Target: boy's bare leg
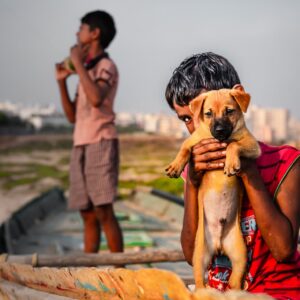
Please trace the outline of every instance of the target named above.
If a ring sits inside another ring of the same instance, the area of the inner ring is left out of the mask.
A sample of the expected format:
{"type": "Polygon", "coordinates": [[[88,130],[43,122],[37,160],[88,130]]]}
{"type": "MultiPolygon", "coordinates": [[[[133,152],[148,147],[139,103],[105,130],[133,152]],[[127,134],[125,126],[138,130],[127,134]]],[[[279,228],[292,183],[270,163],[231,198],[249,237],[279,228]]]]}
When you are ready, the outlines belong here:
{"type": "Polygon", "coordinates": [[[113,206],[112,204],[105,204],[107,205],[103,205],[95,207],[95,211],[99,221],[105,233],[108,245],[108,249],[109,248],[111,252],[123,252],[123,239],[122,232],[116,217],[114,213],[113,206]]]}
{"type": "Polygon", "coordinates": [[[101,233],[101,229],[99,221],[95,212],[93,208],[92,208],[85,210],[81,210],[80,213],[83,220],[84,226],[84,252],[87,253],[97,253],[99,249],[100,243],[101,233]]]}

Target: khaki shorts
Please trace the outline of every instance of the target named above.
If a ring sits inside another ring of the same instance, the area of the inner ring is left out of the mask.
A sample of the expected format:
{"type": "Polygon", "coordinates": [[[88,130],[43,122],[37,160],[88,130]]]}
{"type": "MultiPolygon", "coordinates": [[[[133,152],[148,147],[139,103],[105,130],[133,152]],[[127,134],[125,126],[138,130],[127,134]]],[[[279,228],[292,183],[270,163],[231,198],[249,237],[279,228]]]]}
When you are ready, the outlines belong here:
{"type": "Polygon", "coordinates": [[[77,146],[73,147],[71,155],[70,170],[70,192],[68,206],[71,209],[83,210],[93,206],[99,206],[112,203],[116,199],[117,193],[119,162],[119,148],[118,139],[102,139],[100,142],[93,144],[77,146]]]}

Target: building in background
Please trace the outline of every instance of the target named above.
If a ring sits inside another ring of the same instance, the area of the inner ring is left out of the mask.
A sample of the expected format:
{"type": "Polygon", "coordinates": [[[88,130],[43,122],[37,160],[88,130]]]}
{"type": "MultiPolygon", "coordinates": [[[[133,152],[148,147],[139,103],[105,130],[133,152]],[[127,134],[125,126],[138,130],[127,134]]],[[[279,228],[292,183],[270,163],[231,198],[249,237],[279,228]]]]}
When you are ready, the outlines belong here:
{"type": "Polygon", "coordinates": [[[31,125],[34,130],[37,131],[44,130],[45,128],[50,129],[54,131],[59,129],[60,130],[63,128],[71,128],[72,125],[68,122],[65,116],[62,112],[58,112],[55,107],[55,106],[50,104],[45,106],[36,105],[30,106],[25,106],[21,104],[15,103],[8,101],[0,102],[0,111],[9,117],[18,117],[22,121],[27,123],[31,125]]]}
{"type": "Polygon", "coordinates": [[[290,117],[288,109],[278,108],[263,108],[253,105],[252,105],[246,115],[246,122],[248,127],[253,134],[258,140],[263,141],[269,143],[281,143],[288,140],[290,137],[290,132],[289,123],[290,117]]]}
{"type": "MultiPolygon", "coordinates": [[[[245,117],[246,123],[249,129],[258,140],[270,143],[280,144],[295,141],[300,142],[300,121],[292,117],[287,109],[279,108],[264,108],[253,105],[251,105],[245,117]]],[[[156,134],[181,138],[186,137],[188,133],[183,122],[179,120],[175,114],[155,113],[138,113],[120,112],[116,114],[116,122],[119,132],[133,132],[140,131],[151,134],[156,134]]],[[[41,106],[37,105],[31,106],[25,106],[8,101],[0,102],[0,111],[9,117],[16,117],[33,127],[36,132],[45,131],[60,131],[65,132],[65,130],[71,131],[72,126],[67,120],[64,114],[58,111],[53,105],[41,106]]],[[[1,128],[0,133],[5,132],[5,128],[1,128]]]]}

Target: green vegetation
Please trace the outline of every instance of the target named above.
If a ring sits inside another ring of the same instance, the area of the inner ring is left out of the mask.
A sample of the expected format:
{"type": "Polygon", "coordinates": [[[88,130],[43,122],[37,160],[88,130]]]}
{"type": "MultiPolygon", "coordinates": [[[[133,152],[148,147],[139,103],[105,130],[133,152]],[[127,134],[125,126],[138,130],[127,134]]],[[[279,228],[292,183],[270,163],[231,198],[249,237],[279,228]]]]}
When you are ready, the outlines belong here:
{"type": "Polygon", "coordinates": [[[183,181],[181,178],[175,179],[171,179],[167,177],[162,177],[157,179],[156,179],[148,183],[148,185],[156,189],[157,189],[169,192],[169,193],[174,194],[178,196],[182,196],[183,192],[183,181]]]}
{"type": "Polygon", "coordinates": [[[62,157],[59,161],[59,165],[69,165],[70,161],[70,156],[66,156],[68,157],[62,157]]]}
{"type": "Polygon", "coordinates": [[[41,151],[62,150],[71,149],[72,145],[72,140],[70,139],[59,139],[55,140],[51,139],[46,139],[48,140],[38,140],[27,142],[11,147],[6,148],[0,150],[0,154],[2,155],[6,155],[20,153],[31,153],[34,151],[41,151]]]}
{"type": "Polygon", "coordinates": [[[45,165],[41,164],[33,163],[25,163],[17,165],[14,163],[6,163],[4,164],[0,164],[0,176],[3,180],[3,187],[8,190],[21,185],[32,184],[37,183],[40,179],[47,178],[54,178],[59,180],[62,187],[66,188],[68,185],[68,172],[59,170],[54,166],[45,165]],[[15,166],[20,166],[19,170],[9,171],[12,167],[17,167],[15,166]]]}
{"type": "Polygon", "coordinates": [[[11,175],[11,173],[6,171],[0,171],[0,178],[5,178],[11,175]]]}
{"type": "MultiPolygon", "coordinates": [[[[67,189],[69,185],[69,180],[68,167],[70,160],[70,155],[72,144],[71,135],[66,138],[48,136],[46,135],[32,140],[26,140],[5,149],[0,150],[0,185],[5,189],[12,189],[21,185],[27,185],[38,184],[39,180],[46,178],[51,178],[56,179],[62,188],[67,189]],[[55,163],[49,164],[56,156],[55,163]],[[27,159],[17,159],[25,156],[27,159]],[[12,158],[6,161],[5,157],[12,158]]],[[[120,150],[121,158],[119,188],[121,198],[126,197],[130,191],[138,186],[147,186],[162,190],[182,197],[183,189],[183,183],[182,179],[171,179],[164,175],[164,170],[168,163],[172,161],[175,156],[181,142],[170,138],[169,139],[152,136],[147,136],[137,137],[130,135],[120,137],[120,150]]]]}
{"type": "Polygon", "coordinates": [[[39,179],[37,178],[22,178],[14,180],[9,180],[3,184],[3,187],[7,190],[9,190],[21,185],[33,184],[34,183],[39,179]]]}

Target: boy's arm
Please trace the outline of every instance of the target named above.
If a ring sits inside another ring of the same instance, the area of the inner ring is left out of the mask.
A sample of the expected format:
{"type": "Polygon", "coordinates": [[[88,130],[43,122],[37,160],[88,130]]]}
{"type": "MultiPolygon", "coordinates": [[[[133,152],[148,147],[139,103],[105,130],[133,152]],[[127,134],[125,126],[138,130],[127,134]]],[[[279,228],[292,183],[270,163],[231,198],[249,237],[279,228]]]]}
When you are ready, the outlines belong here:
{"type": "Polygon", "coordinates": [[[193,184],[191,180],[189,174],[185,182],[184,191],[184,199],[185,203],[184,206],[184,210],[183,225],[181,233],[181,243],[183,252],[187,262],[191,265],[194,263],[192,261],[194,248],[196,234],[198,225],[198,199],[197,201],[198,193],[198,186],[193,184]]]}
{"type": "Polygon", "coordinates": [[[294,253],[297,246],[297,241],[299,229],[300,201],[300,161],[298,160],[292,168],[281,185],[275,201],[270,196],[258,171],[254,161],[247,161],[245,167],[240,175],[244,184],[248,197],[255,214],[257,223],[264,240],[268,246],[274,258],[280,262],[289,259],[294,253]]]}
{"type": "Polygon", "coordinates": [[[90,76],[89,76],[88,72],[84,66],[82,58],[82,51],[79,46],[75,45],[77,46],[72,47],[71,52],[71,59],[74,65],[80,81],[85,92],[88,100],[93,107],[98,107],[106,96],[110,88],[110,87],[106,82],[102,81],[94,82],[90,76]]]}
{"type": "Polygon", "coordinates": [[[61,66],[61,64],[56,64],[56,77],[59,88],[60,95],[63,108],[66,116],[70,123],[75,123],[75,110],[76,112],[75,102],[72,102],[69,96],[69,95],[67,87],[66,80],[70,73],[61,66]]]}

